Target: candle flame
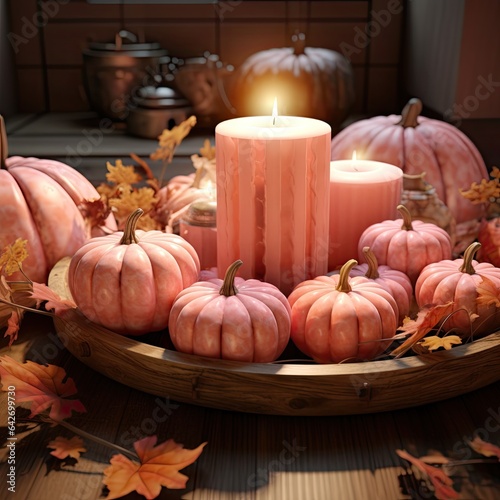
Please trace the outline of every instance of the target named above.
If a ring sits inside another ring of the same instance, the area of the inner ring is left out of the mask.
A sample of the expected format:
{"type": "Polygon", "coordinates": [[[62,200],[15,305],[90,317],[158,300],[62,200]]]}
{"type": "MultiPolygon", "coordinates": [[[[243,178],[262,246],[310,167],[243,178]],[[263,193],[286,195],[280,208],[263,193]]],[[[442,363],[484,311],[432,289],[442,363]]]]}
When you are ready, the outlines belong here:
{"type": "Polygon", "coordinates": [[[275,125],[276,119],[278,115],[277,98],[276,96],[274,99],[273,107],[272,111],[273,125],[275,125]]]}
{"type": "Polygon", "coordinates": [[[352,156],[352,160],[355,161],[356,161],[357,157],[356,152],[356,150],[354,150],[352,156]]]}

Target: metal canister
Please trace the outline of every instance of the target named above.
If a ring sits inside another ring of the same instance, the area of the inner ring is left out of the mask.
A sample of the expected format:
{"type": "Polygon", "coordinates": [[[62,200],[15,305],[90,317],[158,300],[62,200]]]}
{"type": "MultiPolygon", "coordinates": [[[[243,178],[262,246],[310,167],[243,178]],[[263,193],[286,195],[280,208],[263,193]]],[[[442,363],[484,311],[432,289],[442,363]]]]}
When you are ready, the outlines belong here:
{"type": "Polygon", "coordinates": [[[186,214],[180,222],[180,229],[179,234],[194,247],[200,259],[200,265],[201,269],[209,269],[217,266],[217,242],[216,219],[216,211],[217,205],[215,201],[199,201],[191,204],[188,209],[186,214]]]}

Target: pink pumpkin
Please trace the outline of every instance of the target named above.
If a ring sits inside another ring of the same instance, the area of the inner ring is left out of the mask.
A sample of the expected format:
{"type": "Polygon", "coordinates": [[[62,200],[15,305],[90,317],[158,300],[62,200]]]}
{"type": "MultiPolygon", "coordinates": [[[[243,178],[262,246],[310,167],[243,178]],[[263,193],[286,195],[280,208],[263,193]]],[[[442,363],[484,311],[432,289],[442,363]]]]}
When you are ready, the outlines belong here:
{"type": "MultiPolygon", "coordinates": [[[[0,252],[18,238],[27,240],[28,258],[22,263],[23,271],[31,280],[42,283],[46,281],[49,272],[58,260],[66,256],[70,256],[95,232],[100,230],[98,226],[106,232],[117,231],[116,223],[112,214],[97,224],[87,216],[84,202],[97,200],[101,197],[90,182],[76,170],[60,162],[35,158],[31,157],[27,158],[16,156],[8,158],[8,142],[3,118],[0,114],[0,252]]],[[[26,279],[19,271],[8,278],[15,281],[26,279]]]]}
{"type": "Polygon", "coordinates": [[[297,285],[288,298],[292,313],[292,322],[291,337],[296,346],[304,353],[320,363],[337,363],[347,360],[370,360],[383,352],[390,343],[382,340],[391,338],[395,335],[398,322],[398,310],[396,302],[389,292],[373,280],[361,276],[349,278],[350,271],[358,263],[353,258],[342,267],[339,275],[320,276],[297,285]]]}
{"type": "Polygon", "coordinates": [[[214,279],[199,282],[182,291],[176,298],[170,315],[169,328],[171,339],[176,349],[181,352],[215,358],[246,362],[271,362],[279,357],[287,345],[290,335],[290,307],[285,296],[274,285],[252,279],[234,278],[238,268],[243,264],[239,259],[227,269],[224,280],[214,279]]]}
{"type": "Polygon", "coordinates": [[[177,294],[197,280],[200,270],[199,259],[193,247],[179,236],[158,231],[149,231],[135,230],[138,218],[144,213],[140,208],[128,217],[125,230],[106,236],[91,239],[76,252],[70,262],[68,280],[71,293],[79,309],[89,320],[119,333],[129,335],[139,335],[152,331],[162,330],[167,327],[171,307],[177,294]]]}
{"type": "Polygon", "coordinates": [[[386,265],[393,269],[403,272],[408,276],[414,285],[422,269],[428,264],[445,259],[450,259],[452,255],[451,240],[447,232],[433,223],[428,223],[417,220],[413,222],[410,213],[403,205],[398,205],[398,209],[403,219],[389,220],[369,226],[362,234],[358,244],[358,256],[363,263],[366,259],[363,248],[369,246],[376,257],[379,264],[386,265]]]}
{"type": "Polygon", "coordinates": [[[347,127],[333,138],[331,148],[331,160],[351,159],[354,150],[359,157],[384,162],[398,166],[407,174],[420,174],[425,171],[426,181],[435,188],[438,198],[443,201],[450,210],[458,223],[481,217],[484,207],[472,204],[460,194],[460,189],[468,189],[473,182],[480,183],[483,178],[488,178],[488,170],[478,150],[468,137],[455,127],[443,121],[421,117],[422,105],[419,99],[411,99],[403,110],[402,115],[379,116],[355,122],[347,127]]]}
{"type": "Polygon", "coordinates": [[[415,289],[415,297],[419,307],[429,304],[439,305],[453,302],[453,313],[442,325],[444,331],[455,330],[464,335],[468,335],[472,333],[476,336],[492,332],[500,323],[500,309],[496,304],[494,299],[500,297],[500,269],[489,263],[479,263],[473,259],[481,244],[475,241],[465,250],[463,259],[445,260],[428,265],[422,271],[417,281],[415,289]],[[480,286],[486,291],[486,300],[480,300],[480,286]]]}
{"type": "MultiPolygon", "coordinates": [[[[46,281],[50,269],[63,257],[73,255],[91,236],[93,228],[91,221],[84,217],[82,203],[86,200],[99,200],[99,194],[90,182],[76,170],[65,164],[55,161],[15,156],[5,159],[0,170],[0,249],[14,242],[16,238],[27,239],[28,258],[23,262],[23,270],[31,280],[42,283],[46,281]]],[[[117,227],[113,215],[108,215],[103,227],[109,232],[116,231],[117,227]]],[[[25,279],[17,273],[11,279],[25,279]]]]}
{"type": "MultiPolygon", "coordinates": [[[[367,263],[355,265],[350,272],[350,277],[359,276],[363,276],[368,278],[379,284],[389,292],[394,298],[396,302],[398,310],[399,325],[402,323],[405,317],[409,316],[411,304],[413,296],[413,289],[412,284],[408,276],[402,272],[391,268],[385,265],[378,265],[377,259],[375,255],[369,247],[363,247],[363,253],[367,263]]],[[[339,270],[328,274],[330,275],[339,274],[339,270]]]]}

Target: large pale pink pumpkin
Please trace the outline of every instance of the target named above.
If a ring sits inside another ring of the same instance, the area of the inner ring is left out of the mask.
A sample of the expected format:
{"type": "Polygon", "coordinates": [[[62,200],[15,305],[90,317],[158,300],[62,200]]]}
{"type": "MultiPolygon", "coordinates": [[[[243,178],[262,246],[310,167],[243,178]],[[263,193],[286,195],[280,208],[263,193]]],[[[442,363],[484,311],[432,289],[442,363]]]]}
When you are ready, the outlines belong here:
{"type": "Polygon", "coordinates": [[[178,295],[172,308],[169,323],[169,333],[175,348],[181,352],[215,358],[245,362],[271,362],[279,357],[287,345],[290,335],[290,307],[286,298],[275,285],[251,279],[234,278],[238,268],[243,264],[239,259],[229,267],[223,280],[217,278],[198,282],[183,291],[178,295]]]}
{"type": "Polygon", "coordinates": [[[447,205],[458,223],[478,218],[483,214],[483,207],[472,204],[460,194],[460,189],[469,189],[472,182],[480,183],[482,179],[489,177],[486,166],[477,148],[467,136],[455,127],[443,121],[421,117],[422,103],[416,98],[410,100],[401,115],[378,116],[352,123],[332,139],[331,150],[331,160],[351,159],[354,150],[360,158],[384,162],[398,166],[407,174],[420,174],[425,171],[426,181],[436,189],[437,196],[447,205]]]}
{"type": "Polygon", "coordinates": [[[370,360],[383,352],[391,342],[383,342],[395,335],[398,322],[398,309],[395,300],[389,292],[379,284],[363,276],[349,277],[349,272],[358,263],[354,258],[345,264],[338,275],[320,276],[297,285],[288,298],[292,313],[292,322],[291,337],[296,346],[304,353],[320,363],[336,363],[355,360],[370,360]]]}
{"type": "Polygon", "coordinates": [[[412,221],[411,215],[404,205],[398,205],[398,209],[403,219],[389,220],[369,226],[362,234],[358,244],[358,254],[360,261],[366,261],[366,256],[363,251],[363,247],[370,247],[379,264],[386,265],[407,275],[414,285],[421,271],[426,265],[445,259],[450,259],[452,255],[451,239],[447,232],[433,223],[428,223],[418,220],[412,221]]]}
{"type": "Polygon", "coordinates": [[[175,298],[180,292],[198,279],[200,268],[199,259],[193,247],[179,236],[158,231],[149,231],[135,230],[138,218],[144,213],[140,208],[129,216],[124,231],[119,231],[109,235],[91,239],[78,250],[72,258],[69,267],[68,280],[71,293],[79,309],[89,320],[121,334],[132,335],[140,335],[148,332],[161,330],[167,327],[171,308],[175,298]]]}
{"type": "Polygon", "coordinates": [[[305,35],[296,33],[292,38],[293,47],[275,48],[258,52],[250,56],[236,71],[236,81],[234,85],[234,96],[237,113],[244,116],[267,115],[271,113],[273,99],[277,96],[279,108],[285,115],[313,117],[327,122],[336,130],[348,114],[354,102],[353,70],[350,63],[342,54],[325,48],[305,47],[305,35]]]}
{"type": "Polygon", "coordinates": [[[474,242],[465,250],[463,258],[452,260],[445,260],[428,265],[422,271],[417,281],[415,289],[415,297],[419,308],[429,304],[439,305],[453,302],[453,314],[441,325],[444,331],[454,330],[463,335],[468,335],[472,333],[476,336],[491,332],[499,327],[500,321],[500,308],[497,303],[500,292],[500,269],[487,262],[479,263],[473,258],[481,246],[479,242],[474,242]]]}
{"type": "MultiPolygon", "coordinates": [[[[0,115],[0,132],[2,139],[0,146],[0,251],[7,245],[11,244],[18,238],[26,239],[29,257],[23,262],[23,270],[31,280],[42,283],[46,281],[50,269],[63,257],[72,256],[81,245],[91,237],[92,223],[83,216],[81,205],[85,200],[99,200],[99,194],[90,182],[76,170],[60,162],[29,157],[27,158],[16,156],[7,158],[7,143],[2,119],[0,115]]],[[[116,224],[113,216],[109,215],[104,224],[105,228],[111,232],[116,230],[116,224]]],[[[9,279],[24,279],[20,274],[16,273],[9,279]]]]}

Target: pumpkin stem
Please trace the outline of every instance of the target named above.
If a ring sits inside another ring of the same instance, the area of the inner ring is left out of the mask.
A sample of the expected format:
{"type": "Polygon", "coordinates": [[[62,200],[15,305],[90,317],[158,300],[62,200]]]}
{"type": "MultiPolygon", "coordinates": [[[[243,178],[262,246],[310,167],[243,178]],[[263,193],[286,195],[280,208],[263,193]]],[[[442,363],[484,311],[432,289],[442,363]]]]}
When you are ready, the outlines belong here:
{"type": "Polygon", "coordinates": [[[472,242],[467,248],[464,253],[463,263],[459,270],[460,271],[471,275],[476,274],[474,267],[472,266],[472,262],[477,252],[481,247],[481,243],[477,242],[472,242]]]}
{"type": "Polygon", "coordinates": [[[412,223],[412,218],[411,214],[407,208],[403,205],[397,205],[397,209],[401,215],[403,219],[403,223],[401,227],[402,230],[406,230],[408,231],[413,230],[412,223]]]}
{"type": "Polygon", "coordinates": [[[225,274],[223,283],[220,289],[219,294],[227,297],[235,295],[239,292],[235,285],[234,281],[236,273],[239,268],[243,263],[242,261],[238,259],[232,264],[228,267],[225,274]]]}
{"type": "Polygon", "coordinates": [[[378,266],[378,262],[376,257],[371,248],[367,246],[363,248],[363,253],[368,264],[368,269],[365,276],[370,279],[375,279],[379,278],[378,266]]]}
{"type": "Polygon", "coordinates": [[[408,102],[402,111],[401,120],[397,124],[405,128],[411,127],[415,128],[418,124],[418,118],[423,109],[422,102],[417,98],[411,98],[408,102]]]}
{"type": "Polygon", "coordinates": [[[351,270],[354,266],[358,264],[358,263],[355,259],[351,259],[342,266],[340,270],[339,279],[336,289],[337,291],[342,292],[348,293],[352,291],[352,289],[349,283],[349,274],[351,270]]]}
{"type": "Polygon", "coordinates": [[[292,37],[292,43],[294,51],[294,55],[298,56],[305,53],[305,35],[304,33],[296,32],[292,37]]]}
{"type": "Polygon", "coordinates": [[[128,216],[125,226],[124,232],[119,244],[124,244],[126,245],[134,243],[138,243],[138,241],[135,232],[138,220],[143,215],[144,211],[140,208],[138,208],[128,216]]]}
{"type": "Polygon", "coordinates": [[[5,125],[4,120],[2,115],[0,115],[0,168],[7,168],[5,163],[8,156],[8,145],[5,125]]]}

